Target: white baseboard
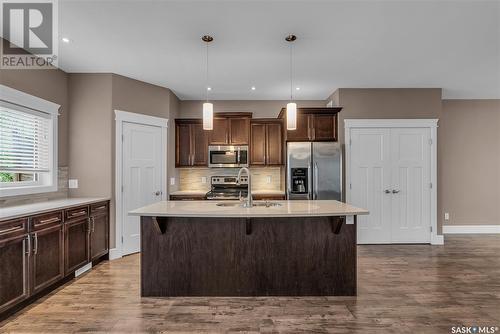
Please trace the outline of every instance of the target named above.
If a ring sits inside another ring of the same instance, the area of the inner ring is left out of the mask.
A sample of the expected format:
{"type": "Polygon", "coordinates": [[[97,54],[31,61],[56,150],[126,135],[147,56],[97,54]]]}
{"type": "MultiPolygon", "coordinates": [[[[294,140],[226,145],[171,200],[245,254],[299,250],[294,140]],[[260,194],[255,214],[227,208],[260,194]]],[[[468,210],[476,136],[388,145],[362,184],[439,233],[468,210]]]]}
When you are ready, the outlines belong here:
{"type": "Polygon", "coordinates": [[[75,278],[90,270],[92,267],[92,262],[89,262],[88,264],[82,267],[75,271],[75,278]]]}
{"type": "Polygon", "coordinates": [[[109,260],[113,260],[117,259],[122,258],[122,253],[121,249],[115,248],[109,250],[109,260]]]}
{"type": "Polygon", "coordinates": [[[500,225],[443,225],[443,234],[500,234],[500,225]]]}
{"type": "Polygon", "coordinates": [[[444,236],[442,235],[436,235],[432,234],[431,237],[431,245],[444,245],[444,236]]]}

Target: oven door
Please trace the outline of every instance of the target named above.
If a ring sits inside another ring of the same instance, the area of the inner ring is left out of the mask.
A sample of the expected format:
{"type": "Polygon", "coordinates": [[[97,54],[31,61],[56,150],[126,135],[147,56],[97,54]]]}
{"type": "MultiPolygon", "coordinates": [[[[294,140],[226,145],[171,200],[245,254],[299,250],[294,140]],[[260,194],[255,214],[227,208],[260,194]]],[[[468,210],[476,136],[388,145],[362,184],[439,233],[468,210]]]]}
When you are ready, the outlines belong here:
{"type": "Polygon", "coordinates": [[[209,146],[209,150],[208,154],[209,158],[209,167],[248,167],[248,146],[209,146]]]}

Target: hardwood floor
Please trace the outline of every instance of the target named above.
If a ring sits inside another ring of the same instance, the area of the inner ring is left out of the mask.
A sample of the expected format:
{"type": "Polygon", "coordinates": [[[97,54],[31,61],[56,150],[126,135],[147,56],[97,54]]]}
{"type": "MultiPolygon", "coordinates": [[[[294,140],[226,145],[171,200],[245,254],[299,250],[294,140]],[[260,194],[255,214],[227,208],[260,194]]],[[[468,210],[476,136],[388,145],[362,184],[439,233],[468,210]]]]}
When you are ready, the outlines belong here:
{"type": "Polygon", "coordinates": [[[460,236],[446,237],[446,246],[408,245],[358,246],[358,297],[243,298],[139,298],[139,256],[135,255],[118,260],[102,263],[87,274],[63,286],[0,324],[0,332],[27,333],[112,332],[116,333],[157,332],[179,333],[220,332],[272,333],[279,332],[352,333],[451,333],[451,326],[500,326],[500,236],[460,236]]]}

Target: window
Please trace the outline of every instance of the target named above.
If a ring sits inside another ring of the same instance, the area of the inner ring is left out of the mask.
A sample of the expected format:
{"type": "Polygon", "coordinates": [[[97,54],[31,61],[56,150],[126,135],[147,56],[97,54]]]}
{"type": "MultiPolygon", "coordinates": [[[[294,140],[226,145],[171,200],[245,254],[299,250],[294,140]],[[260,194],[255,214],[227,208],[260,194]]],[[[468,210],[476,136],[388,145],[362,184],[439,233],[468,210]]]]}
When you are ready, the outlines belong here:
{"type": "Polygon", "coordinates": [[[52,112],[54,108],[49,108],[53,103],[38,98],[0,85],[0,197],[31,194],[57,190],[57,115],[52,112]]]}

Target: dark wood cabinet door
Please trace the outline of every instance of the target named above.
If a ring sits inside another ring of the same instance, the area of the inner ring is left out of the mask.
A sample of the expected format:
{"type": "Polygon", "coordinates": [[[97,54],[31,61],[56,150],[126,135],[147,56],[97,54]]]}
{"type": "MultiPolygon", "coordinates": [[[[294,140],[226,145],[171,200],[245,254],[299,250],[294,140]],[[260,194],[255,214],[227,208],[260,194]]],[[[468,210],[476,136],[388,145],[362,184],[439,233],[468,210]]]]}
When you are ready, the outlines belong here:
{"type": "Polygon", "coordinates": [[[282,124],[277,122],[275,122],[266,124],[266,165],[283,165],[283,139],[282,124]]]}
{"type": "Polygon", "coordinates": [[[175,144],[176,150],[176,162],[175,160],[176,167],[191,166],[191,124],[176,123],[176,140],[175,144]]]}
{"type": "Polygon", "coordinates": [[[29,235],[20,236],[13,238],[2,240],[0,234],[0,313],[25,299],[30,295],[28,278],[29,264],[29,249],[28,244],[29,235]]]}
{"type": "Polygon", "coordinates": [[[65,275],[68,275],[89,262],[90,258],[89,253],[89,222],[88,217],[83,217],[64,223],[65,233],[65,275]]]}
{"type": "Polygon", "coordinates": [[[109,248],[109,244],[108,228],[109,220],[107,214],[100,214],[91,217],[91,242],[90,246],[91,252],[91,260],[95,260],[104,255],[108,252],[109,248]]]}
{"type": "Polygon", "coordinates": [[[212,145],[224,145],[229,144],[229,122],[227,118],[213,118],[213,130],[211,130],[209,137],[209,143],[212,145]]]}
{"type": "Polygon", "coordinates": [[[64,247],[63,240],[63,225],[59,223],[58,225],[47,228],[31,233],[32,243],[32,264],[31,271],[32,293],[36,293],[64,277],[63,258],[63,251],[64,247]]]}
{"type": "Polygon", "coordinates": [[[192,150],[192,166],[208,166],[208,131],[203,130],[203,124],[192,124],[191,138],[192,150]]]}
{"type": "MultiPolygon", "coordinates": [[[[310,135],[310,125],[309,120],[309,116],[311,115],[298,113],[297,116],[297,126],[296,130],[287,130],[287,141],[307,141],[311,140],[310,135]]],[[[285,125],[286,127],[286,122],[285,125]]]]}
{"type": "Polygon", "coordinates": [[[229,137],[230,137],[229,143],[232,145],[248,145],[249,143],[250,119],[246,117],[240,118],[229,118],[229,129],[230,133],[229,137]]]}
{"type": "Polygon", "coordinates": [[[250,165],[266,165],[266,123],[251,123],[251,128],[250,132],[251,136],[250,149],[250,165]]]}
{"type": "Polygon", "coordinates": [[[317,141],[337,141],[337,115],[331,115],[317,114],[315,115],[311,115],[311,134],[312,140],[317,141]]]}

